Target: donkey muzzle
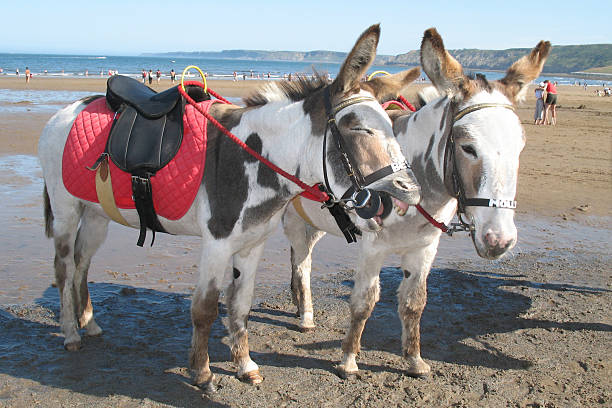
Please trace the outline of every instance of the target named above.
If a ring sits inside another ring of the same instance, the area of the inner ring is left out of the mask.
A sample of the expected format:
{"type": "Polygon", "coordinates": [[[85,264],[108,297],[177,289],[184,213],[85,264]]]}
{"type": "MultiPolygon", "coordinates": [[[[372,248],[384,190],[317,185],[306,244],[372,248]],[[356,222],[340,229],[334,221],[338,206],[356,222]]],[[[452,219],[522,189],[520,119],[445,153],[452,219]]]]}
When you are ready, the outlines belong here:
{"type": "Polygon", "coordinates": [[[386,193],[397,200],[408,205],[415,205],[419,203],[421,199],[420,187],[413,177],[412,179],[407,172],[402,171],[387,176],[374,182],[368,186],[369,189],[386,193]]]}

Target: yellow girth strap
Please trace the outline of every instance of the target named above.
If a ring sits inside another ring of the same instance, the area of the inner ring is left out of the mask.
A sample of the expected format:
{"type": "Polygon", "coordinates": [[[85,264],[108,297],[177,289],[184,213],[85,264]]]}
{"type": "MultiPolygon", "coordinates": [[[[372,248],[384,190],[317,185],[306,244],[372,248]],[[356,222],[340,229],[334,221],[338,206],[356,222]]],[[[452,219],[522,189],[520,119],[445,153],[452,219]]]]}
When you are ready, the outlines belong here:
{"type": "Polygon", "coordinates": [[[114,198],[108,162],[108,156],[106,155],[100,163],[96,171],[95,179],[96,191],[99,202],[103,209],[110,218],[116,222],[127,226],[131,225],[124,219],[116,205],[114,198]]]}
{"type": "Polygon", "coordinates": [[[302,205],[300,196],[298,194],[292,201],[292,203],[295,209],[300,217],[311,226],[314,228],[317,228],[312,221],[305,212],[305,211],[302,205]]]}

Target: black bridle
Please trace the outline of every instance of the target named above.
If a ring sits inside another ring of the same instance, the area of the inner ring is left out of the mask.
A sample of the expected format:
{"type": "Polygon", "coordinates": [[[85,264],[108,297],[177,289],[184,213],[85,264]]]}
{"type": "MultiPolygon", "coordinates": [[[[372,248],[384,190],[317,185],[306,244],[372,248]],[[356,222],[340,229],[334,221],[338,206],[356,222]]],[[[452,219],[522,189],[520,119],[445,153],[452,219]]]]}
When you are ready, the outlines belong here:
{"type": "Polygon", "coordinates": [[[328,208],[349,243],[357,241],[355,235],[360,235],[360,232],[344,211],[354,209],[359,217],[369,219],[375,216],[379,211],[382,200],[380,195],[377,191],[367,188],[367,186],[391,174],[410,168],[406,161],[392,163],[365,176],[360,171],[358,167],[353,165],[354,159],[352,160],[344,146],[344,139],[336,124],[335,116],[339,111],[353,104],[371,101],[377,101],[374,97],[360,96],[346,99],[332,108],[329,87],[324,89],[324,100],[327,119],[327,123],[323,139],[323,169],[325,189],[330,198],[323,206],[328,208]],[[351,181],[351,186],[338,200],[333,193],[328,178],[326,154],[327,154],[327,135],[329,129],[335,145],[340,154],[341,161],[345,170],[351,181]]]}
{"type": "Polygon", "coordinates": [[[453,129],[456,122],[468,114],[481,109],[499,107],[509,109],[514,111],[514,106],[509,104],[493,103],[483,103],[470,106],[461,110],[454,116],[452,125],[447,142],[445,150],[444,165],[444,174],[447,175],[447,166],[450,160],[452,163],[451,179],[452,183],[452,194],[457,200],[457,216],[460,223],[451,223],[451,225],[446,227],[446,233],[451,235],[455,232],[462,231],[466,231],[472,234],[475,229],[474,225],[465,221],[463,217],[466,207],[471,206],[479,206],[497,208],[515,209],[517,205],[516,200],[506,200],[490,198],[467,198],[461,177],[457,167],[456,152],[456,146],[453,133],[453,129]]]}

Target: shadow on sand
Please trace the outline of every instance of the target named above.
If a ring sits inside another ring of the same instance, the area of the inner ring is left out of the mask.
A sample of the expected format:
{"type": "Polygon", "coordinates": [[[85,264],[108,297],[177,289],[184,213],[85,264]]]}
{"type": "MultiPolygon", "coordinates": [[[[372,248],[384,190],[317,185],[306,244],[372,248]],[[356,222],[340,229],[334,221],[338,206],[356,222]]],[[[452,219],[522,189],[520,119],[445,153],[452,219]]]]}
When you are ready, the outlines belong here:
{"type": "MultiPolygon", "coordinates": [[[[187,365],[191,334],[189,295],[94,282],[90,287],[97,321],[104,330],[103,336],[85,339],[79,353],[64,352],[58,325],[59,307],[57,289],[49,287],[35,305],[9,305],[0,310],[0,373],[17,378],[29,379],[44,385],[104,398],[119,395],[142,400],[146,399],[181,407],[202,405],[202,393],[191,387],[187,365]]],[[[536,320],[520,317],[532,306],[531,298],[507,287],[588,293],[599,293],[601,289],[562,284],[542,284],[525,280],[518,276],[483,272],[433,269],[430,275],[428,304],[422,319],[422,346],[424,358],[452,364],[480,366],[502,369],[526,369],[531,363],[508,355],[480,340],[478,348],[465,344],[465,339],[490,333],[504,333],[527,328],[560,328],[566,330],[612,331],[612,326],[605,324],[536,320]]],[[[320,283],[315,282],[315,310],[326,310],[325,316],[318,320],[319,325],[314,337],[295,332],[296,319],[287,296],[276,294],[267,301],[254,307],[251,318],[253,333],[252,357],[265,369],[266,365],[277,367],[315,369],[333,371],[334,361],[313,356],[303,356],[304,351],[333,350],[333,355],[340,357],[340,341],[344,327],[338,327],[338,322],[347,323],[348,308],[344,299],[349,288],[339,283],[347,277],[340,277],[325,284],[335,286],[337,296],[316,297],[320,283]],[[289,345],[282,349],[290,352],[262,352],[256,337],[264,338],[269,331],[288,332],[287,343],[296,335],[302,344],[289,345]],[[326,340],[320,340],[316,334],[327,331],[326,340]]],[[[393,268],[384,268],[381,274],[381,299],[367,325],[362,342],[364,350],[381,350],[399,357],[401,332],[398,318],[395,292],[402,272],[393,268]]],[[[228,334],[220,319],[213,326],[210,343],[211,369],[217,374],[235,375],[226,362],[230,352],[223,339],[228,334]]],[[[364,370],[402,373],[402,367],[362,359],[360,366],[364,370]]],[[[221,305],[220,314],[223,318],[227,311],[221,305]]],[[[211,407],[216,404],[204,397],[211,407]]]]}

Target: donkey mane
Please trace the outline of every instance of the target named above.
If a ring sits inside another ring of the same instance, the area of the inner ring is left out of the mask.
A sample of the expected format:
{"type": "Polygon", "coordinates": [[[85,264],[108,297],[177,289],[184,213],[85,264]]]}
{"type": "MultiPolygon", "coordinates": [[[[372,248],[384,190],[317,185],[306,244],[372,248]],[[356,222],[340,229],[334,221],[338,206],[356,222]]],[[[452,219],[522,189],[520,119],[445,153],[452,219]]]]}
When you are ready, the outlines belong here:
{"type": "Polygon", "coordinates": [[[289,81],[272,82],[265,85],[244,100],[246,107],[261,106],[271,102],[286,100],[290,100],[296,102],[304,99],[330,83],[320,74],[315,72],[312,78],[301,75],[297,75],[297,80],[289,82],[289,81]]]}
{"type": "Polygon", "coordinates": [[[491,85],[484,74],[480,73],[471,74],[473,73],[471,73],[466,76],[471,80],[474,81],[476,86],[480,89],[481,89],[491,93],[492,89],[491,85]]]}

